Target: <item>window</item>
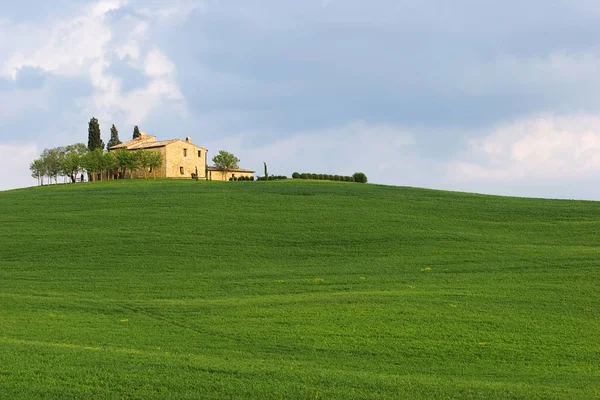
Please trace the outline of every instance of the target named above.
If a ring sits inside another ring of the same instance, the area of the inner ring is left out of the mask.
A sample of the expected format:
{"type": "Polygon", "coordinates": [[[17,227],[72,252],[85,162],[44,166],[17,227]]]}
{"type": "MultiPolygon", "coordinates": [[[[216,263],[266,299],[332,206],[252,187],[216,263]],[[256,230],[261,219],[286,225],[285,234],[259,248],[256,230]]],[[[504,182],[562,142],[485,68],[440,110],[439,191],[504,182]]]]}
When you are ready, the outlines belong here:
{"type": "Polygon", "coordinates": [[[184,167],[180,167],[180,174],[182,174],[183,176],[184,172],[184,167]]]}
{"type": "Polygon", "coordinates": [[[147,172],[152,173],[153,169],[151,165],[149,168],[149,171],[147,172]]]}
{"type": "Polygon", "coordinates": [[[187,148],[184,148],[183,151],[183,156],[186,157],[187,155],[187,148]]]}
{"type": "Polygon", "coordinates": [[[201,150],[198,150],[198,156],[200,159],[201,155],[201,150]]]}

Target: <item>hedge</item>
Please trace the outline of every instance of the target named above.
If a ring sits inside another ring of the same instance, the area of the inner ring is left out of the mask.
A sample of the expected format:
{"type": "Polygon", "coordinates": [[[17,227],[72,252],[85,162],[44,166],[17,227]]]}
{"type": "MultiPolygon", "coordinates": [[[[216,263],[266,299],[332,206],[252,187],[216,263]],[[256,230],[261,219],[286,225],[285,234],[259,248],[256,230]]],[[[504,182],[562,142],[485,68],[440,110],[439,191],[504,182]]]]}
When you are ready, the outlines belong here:
{"type": "Polygon", "coordinates": [[[361,172],[357,172],[352,176],[345,176],[325,174],[303,173],[294,172],[292,175],[292,179],[303,179],[324,180],[342,182],[352,182],[367,183],[367,178],[365,174],[361,172]]]}

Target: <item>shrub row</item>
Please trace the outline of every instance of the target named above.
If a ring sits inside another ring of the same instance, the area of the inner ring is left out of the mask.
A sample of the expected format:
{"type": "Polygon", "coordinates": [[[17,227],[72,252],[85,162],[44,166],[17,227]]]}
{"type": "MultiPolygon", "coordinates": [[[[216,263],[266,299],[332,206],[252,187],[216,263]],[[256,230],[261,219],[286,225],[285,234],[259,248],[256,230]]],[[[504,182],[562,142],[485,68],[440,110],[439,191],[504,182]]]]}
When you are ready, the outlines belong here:
{"type": "MultiPolygon", "coordinates": [[[[282,176],[270,175],[268,178],[269,181],[274,180],[283,180],[287,179],[287,176],[282,176]]],[[[267,180],[266,177],[262,176],[257,178],[257,181],[263,181],[267,180]]]]}
{"type": "Polygon", "coordinates": [[[292,179],[302,179],[325,180],[333,181],[356,182],[365,183],[367,182],[367,178],[365,174],[360,172],[355,173],[353,176],[345,176],[325,174],[303,173],[294,172],[292,175],[292,179]]]}
{"type": "Polygon", "coordinates": [[[229,178],[229,181],[254,181],[254,177],[248,176],[241,176],[239,177],[233,177],[229,178]]]}

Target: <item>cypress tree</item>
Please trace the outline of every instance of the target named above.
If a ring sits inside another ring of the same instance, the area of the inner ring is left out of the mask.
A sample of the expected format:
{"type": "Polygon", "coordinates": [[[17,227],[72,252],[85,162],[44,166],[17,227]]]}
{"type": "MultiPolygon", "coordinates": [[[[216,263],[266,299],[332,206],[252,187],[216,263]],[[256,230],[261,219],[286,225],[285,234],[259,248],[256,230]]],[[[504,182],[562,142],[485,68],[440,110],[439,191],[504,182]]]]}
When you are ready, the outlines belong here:
{"type": "Polygon", "coordinates": [[[99,149],[104,150],[104,143],[101,139],[100,127],[97,119],[92,117],[89,123],[88,134],[88,149],[93,152],[95,149],[99,149]]]}
{"type": "Polygon", "coordinates": [[[107,149],[110,149],[111,147],[119,144],[122,143],[119,138],[118,133],[118,131],[114,124],[113,124],[111,128],[111,136],[109,141],[107,145],[107,149]]]}
{"type": "Polygon", "coordinates": [[[135,128],[134,126],[133,139],[135,139],[141,136],[138,126],[136,124],[135,128]]]}

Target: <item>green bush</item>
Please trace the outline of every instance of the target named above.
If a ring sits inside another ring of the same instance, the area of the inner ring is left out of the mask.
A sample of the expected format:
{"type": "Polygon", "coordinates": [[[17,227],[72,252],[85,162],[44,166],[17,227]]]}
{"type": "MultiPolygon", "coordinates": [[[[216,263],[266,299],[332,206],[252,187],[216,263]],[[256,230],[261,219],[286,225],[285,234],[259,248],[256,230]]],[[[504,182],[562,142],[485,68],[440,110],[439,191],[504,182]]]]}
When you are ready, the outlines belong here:
{"type": "Polygon", "coordinates": [[[293,180],[294,179],[298,179],[300,178],[300,174],[298,172],[294,172],[292,175],[293,180]]]}
{"type": "Polygon", "coordinates": [[[338,175],[334,175],[334,181],[340,181],[341,179],[342,178],[338,175]]]}
{"type": "Polygon", "coordinates": [[[301,173],[300,176],[301,179],[308,179],[307,174],[305,173],[301,173]]]}
{"type": "MultiPolygon", "coordinates": [[[[281,176],[271,175],[268,177],[268,181],[275,180],[283,180],[287,179],[287,176],[281,176]]],[[[266,177],[262,176],[256,178],[257,181],[265,181],[267,180],[266,177]]]]}
{"type": "Polygon", "coordinates": [[[353,175],[355,182],[363,183],[367,183],[367,176],[363,173],[361,172],[357,172],[354,174],[353,175]]]}

